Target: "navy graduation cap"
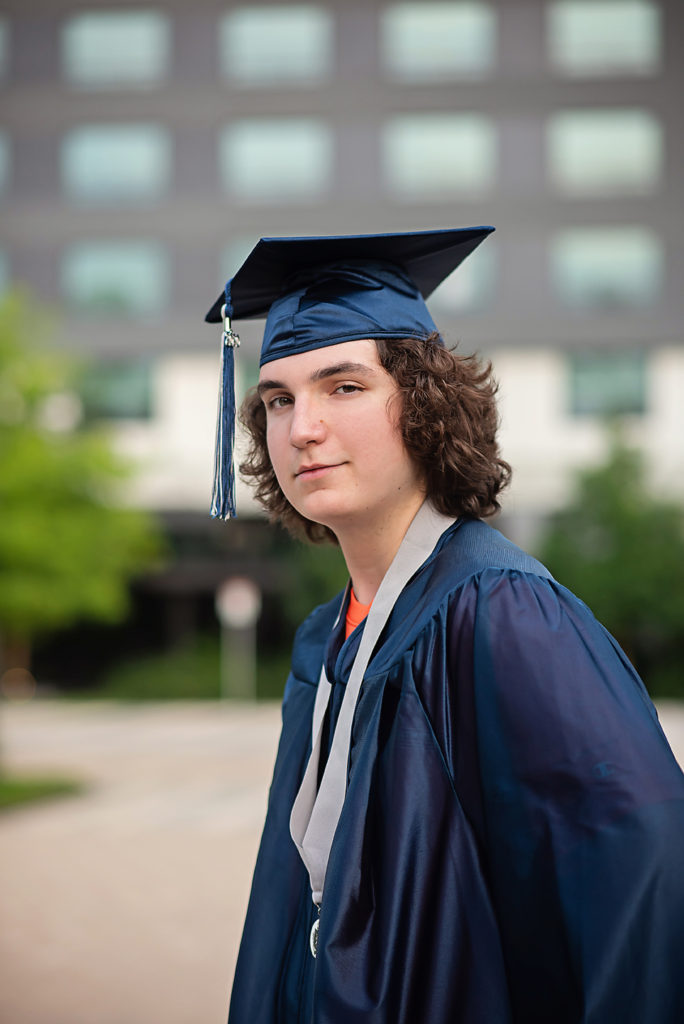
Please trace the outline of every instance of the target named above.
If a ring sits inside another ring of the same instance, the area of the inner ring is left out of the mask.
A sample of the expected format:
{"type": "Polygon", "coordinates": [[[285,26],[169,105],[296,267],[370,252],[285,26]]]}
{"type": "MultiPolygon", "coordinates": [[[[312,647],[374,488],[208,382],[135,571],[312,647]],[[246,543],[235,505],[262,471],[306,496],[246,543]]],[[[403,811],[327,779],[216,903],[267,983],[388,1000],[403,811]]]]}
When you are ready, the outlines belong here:
{"type": "Polygon", "coordinates": [[[261,238],[205,317],[207,322],[223,323],[222,348],[222,382],[220,394],[211,516],[224,519],[235,517],[233,449],[235,425],[234,348],[240,343],[230,324],[235,320],[267,317],[259,365],[284,357],[348,341],[370,338],[426,338],[438,331],[423,300],[495,229],[489,226],[369,235],[282,238],[261,238]]]}

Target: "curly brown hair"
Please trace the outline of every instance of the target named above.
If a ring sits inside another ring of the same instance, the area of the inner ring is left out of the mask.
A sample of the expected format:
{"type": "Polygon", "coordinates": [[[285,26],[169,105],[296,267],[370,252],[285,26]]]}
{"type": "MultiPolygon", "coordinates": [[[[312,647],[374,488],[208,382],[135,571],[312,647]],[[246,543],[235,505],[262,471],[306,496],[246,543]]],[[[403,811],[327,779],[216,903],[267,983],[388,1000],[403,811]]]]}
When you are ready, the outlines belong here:
{"type": "MultiPolygon", "coordinates": [[[[399,421],[406,449],[420,468],[427,496],[442,514],[475,518],[493,515],[500,507],[497,495],[509,481],[512,472],[509,464],[500,458],[497,440],[498,416],[495,399],[498,387],[492,376],[491,364],[481,362],[477,355],[463,356],[442,347],[438,333],[425,340],[412,338],[375,341],[381,366],[394,378],[401,407],[399,421]]],[[[265,406],[253,387],[247,394],[240,411],[240,420],[250,436],[247,456],[240,466],[241,475],[255,483],[255,495],[273,521],[279,521],[292,533],[316,543],[336,539],[330,528],[304,518],[286,499],[276,478],[267,449],[265,406]]]]}

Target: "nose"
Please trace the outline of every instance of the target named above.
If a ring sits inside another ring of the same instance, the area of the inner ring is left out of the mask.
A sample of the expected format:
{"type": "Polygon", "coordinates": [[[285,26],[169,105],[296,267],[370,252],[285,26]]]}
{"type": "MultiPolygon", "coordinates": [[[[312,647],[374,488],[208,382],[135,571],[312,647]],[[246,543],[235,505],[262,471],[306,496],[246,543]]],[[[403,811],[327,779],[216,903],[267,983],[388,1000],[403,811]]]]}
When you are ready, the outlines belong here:
{"type": "Polygon", "coordinates": [[[323,419],[320,414],[320,409],[315,401],[307,398],[298,398],[294,405],[290,425],[290,441],[295,448],[303,448],[308,445],[320,443],[325,437],[326,427],[323,419]]]}

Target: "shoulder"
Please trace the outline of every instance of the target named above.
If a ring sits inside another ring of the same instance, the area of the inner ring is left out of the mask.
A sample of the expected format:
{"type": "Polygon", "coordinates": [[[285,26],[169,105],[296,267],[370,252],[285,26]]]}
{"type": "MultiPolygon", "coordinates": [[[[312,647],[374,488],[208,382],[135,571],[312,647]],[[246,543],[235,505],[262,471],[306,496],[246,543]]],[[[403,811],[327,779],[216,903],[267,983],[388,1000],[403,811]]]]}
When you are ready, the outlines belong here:
{"type": "Polygon", "coordinates": [[[462,664],[463,652],[477,680],[476,700],[517,722],[519,731],[527,735],[520,722],[543,732],[551,721],[573,723],[572,732],[606,728],[606,724],[628,711],[653,727],[657,717],[640,678],[615,639],[596,618],[583,601],[552,578],[541,578],[533,573],[489,568],[480,574],[475,585],[464,590],[464,601],[451,604],[447,629],[449,650],[456,663],[462,664]]]}
{"type": "Polygon", "coordinates": [[[476,601],[483,577],[495,577],[504,582],[523,576],[530,579],[532,586],[537,580],[542,585],[554,580],[545,566],[506,538],[498,531],[480,520],[459,520],[445,531],[431,555],[409,583],[397,603],[397,611],[406,611],[416,623],[425,622],[456,601],[476,601]]]}
{"type": "Polygon", "coordinates": [[[616,642],[583,601],[553,578],[543,565],[514,546],[500,545],[497,540],[498,554],[470,574],[449,595],[446,612],[447,629],[451,643],[467,638],[476,650],[501,664],[509,672],[515,664],[538,670],[540,665],[555,664],[558,669],[563,659],[576,658],[578,649],[590,650],[595,659],[618,662],[632,675],[633,670],[616,642]]]}
{"type": "Polygon", "coordinates": [[[420,607],[423,622],[454,601],[473,600],[477,598],[481,578],[490,573],[504,581],[523,575],[541,583],[554,580],[544,565],[505,537],[498,531],[480,520],[459,520],[444,533],[433,552],[407,587],[401,601],[411,608],[420,607]]]}
{"type": "Polygon", "coordinates": [[[472,624],[481,578],[491,572],[504,578],[525,574],[542,582],[551,580],[550,573],[542,564],[508,540],[498,531],[479,520],[459,520],[446,530],[430,556],[406,586],[397,600],[384,634],[384,642],[372,660],[373,669],[384,670],[415,647],[419,658],[425,644],[432,645],[437,641],[437,634],[449,629],[449,620],[455,614],[459,616],[465,629],[468,619],[472,624]]]}
{"type": "Polygon", "coordinates": [[[466,522],[445,548],[445,573],[452,581],[447,600],[449,622],[464,620],[476,632],[476,638],[531,653],[544,644],[562,639],[591,643],[624,658],[616,643],[582,600],[554,579],[544,565],[482,522],[466,522]]]}
{"type": "Polygon", "coordinates": [[[413,649],[416,662],[436,645],[444,650],[448,660],[470,665],[496,664],[505,677],[516,671],[526,676],[547,675],[550,667],[568,669],[570,663],[584,661],[580,653],[590,651],[594,664],[610,664],[631,677],[638,689],[642,685],[617,644],[582,601],[554,579],[546,567],[487,524],[476,520],[456,522],[444,535],[435,550],[403,592],[392,614],[385,644],[377,662],[378,669],[396,661],[413,649]]]}
{"type": "Polygon", "coordinates": [[[552,579],[551,574],[543,564],[516,545],[493,527],[480,520],[461,520],[448,530],[436,551],[436,561],[443,564],[451,576],[453,582],[460,582],[489,568],[517,570],[545,579],[552,579]]]}

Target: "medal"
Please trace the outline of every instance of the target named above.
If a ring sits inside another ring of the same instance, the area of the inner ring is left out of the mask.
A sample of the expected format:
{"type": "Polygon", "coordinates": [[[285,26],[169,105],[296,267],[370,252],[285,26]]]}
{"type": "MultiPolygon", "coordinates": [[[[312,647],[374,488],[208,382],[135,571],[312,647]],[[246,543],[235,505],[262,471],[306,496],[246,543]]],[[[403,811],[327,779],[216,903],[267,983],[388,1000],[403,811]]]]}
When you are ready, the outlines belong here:
{"type": "Polygon", "coordinates": [[[314,958],[316,958],[317,954],[319,927],[319,917],[317,917],[314,922],[311,929],[309,941],[311,953],[314,958]]]}

